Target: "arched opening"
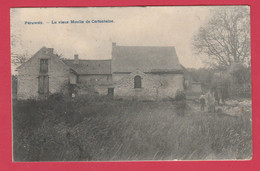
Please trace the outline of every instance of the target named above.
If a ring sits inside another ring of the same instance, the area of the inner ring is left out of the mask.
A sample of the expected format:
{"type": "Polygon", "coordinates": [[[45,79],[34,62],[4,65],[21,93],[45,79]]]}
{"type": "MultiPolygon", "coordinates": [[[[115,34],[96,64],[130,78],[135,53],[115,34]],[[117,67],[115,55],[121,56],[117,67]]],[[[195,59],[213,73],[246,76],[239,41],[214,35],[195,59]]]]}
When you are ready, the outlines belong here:
{"type": "Polygon", "coordinates": [[[141,77],[138,75],[134,77],[134,88],[141,88],[141,77]]]}

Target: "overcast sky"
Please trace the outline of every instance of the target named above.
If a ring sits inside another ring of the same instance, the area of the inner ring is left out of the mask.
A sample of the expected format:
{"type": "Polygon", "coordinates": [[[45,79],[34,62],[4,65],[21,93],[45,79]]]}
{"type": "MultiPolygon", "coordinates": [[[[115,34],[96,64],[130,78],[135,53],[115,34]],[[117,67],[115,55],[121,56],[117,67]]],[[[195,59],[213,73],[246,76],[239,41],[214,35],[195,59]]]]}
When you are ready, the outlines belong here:
{"type": "Polygon", "coordinates": [[[11,49],[13,54],[27,54],[32,55],[38,51],[42,46],[53,48],[57,54],[61,54],[66,58],[73,58],[74,54],[79,54],[79,59],[111,59],[111,50],[112,42],[116,42],[117,45],[128,46],[175,46],[177,54],[181,63],[186,67],[193,67],[197,68],[202,66],[200,59],[193,54],[191,45],[193,36],[203,24],[205,24],[209,17],[211,7],[117,7],[109,8],[111,7],[102,8],[16,8],[11,9],[11,33],[15,39],[14,45],[11,49]],[[51,24],[51,21],[70,21],[73,20],[80,20],[84,21],[101,20],[113,20],[113,23],[95,23],[73,24],[51,24]],[[44,24],[25,24],[26,21],[31,22],[41,21],[44,24]]]}

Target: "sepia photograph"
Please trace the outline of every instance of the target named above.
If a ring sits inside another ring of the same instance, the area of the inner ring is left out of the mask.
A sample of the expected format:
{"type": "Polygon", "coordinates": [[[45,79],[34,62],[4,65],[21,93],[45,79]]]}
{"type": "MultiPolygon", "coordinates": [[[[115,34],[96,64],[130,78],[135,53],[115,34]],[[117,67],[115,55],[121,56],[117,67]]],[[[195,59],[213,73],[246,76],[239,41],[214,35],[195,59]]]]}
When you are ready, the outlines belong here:
{"type": "Polygon", "coordinates": [[[12,157],[14,162],[77,161],[157,161],[230,160],[252,160],[252,120],[251,61],[250,7],[243,5],[236,6],[161,6],[129,7],[98,7],[10,8],[12,96],[12,157]]]}

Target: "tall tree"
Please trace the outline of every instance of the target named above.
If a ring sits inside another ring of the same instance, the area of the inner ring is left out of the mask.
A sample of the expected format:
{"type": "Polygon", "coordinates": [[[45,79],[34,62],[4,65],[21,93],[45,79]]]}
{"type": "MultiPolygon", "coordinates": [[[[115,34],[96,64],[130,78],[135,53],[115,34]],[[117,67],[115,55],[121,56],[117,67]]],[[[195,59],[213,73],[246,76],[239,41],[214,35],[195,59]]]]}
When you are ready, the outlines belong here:
{"type": "Polygon", "coordinates": [[[197,54],[203,55],[208,57],[206,62],[210,63],[212,67],[220,69],[228,69],[232,64],[237,63],[248,63],[250,60],[250,16],[248,7],[237,7],[220,7],[211,11],[211,17],[208,22],[205,26],[201,27],[197,35],[194,36],[193,46],[197,54]]]}

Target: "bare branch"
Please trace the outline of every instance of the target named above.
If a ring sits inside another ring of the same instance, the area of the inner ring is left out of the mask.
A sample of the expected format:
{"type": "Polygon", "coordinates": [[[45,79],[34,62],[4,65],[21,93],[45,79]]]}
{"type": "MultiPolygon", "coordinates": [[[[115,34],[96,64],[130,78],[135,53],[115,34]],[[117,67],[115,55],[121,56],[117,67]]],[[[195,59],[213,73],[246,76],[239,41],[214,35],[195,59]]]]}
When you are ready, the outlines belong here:
{"type": "Polygon", "coordinates": [[[234,63],[241,63],[248,62],[248,59],[250,59],[250,28],[249,20],[250,18],[248,9],[244,7],[221,7],[213,11],[211,19],[209,21],[205,26],[201,27],[198,33],[194,38],[193,42],[193,46],[196,54],[206,54],[210,60],[214,65],[212,66],[216,67],[216,65],[222,65],[219,67],[224,67],[228,68],[234,63]]]}

